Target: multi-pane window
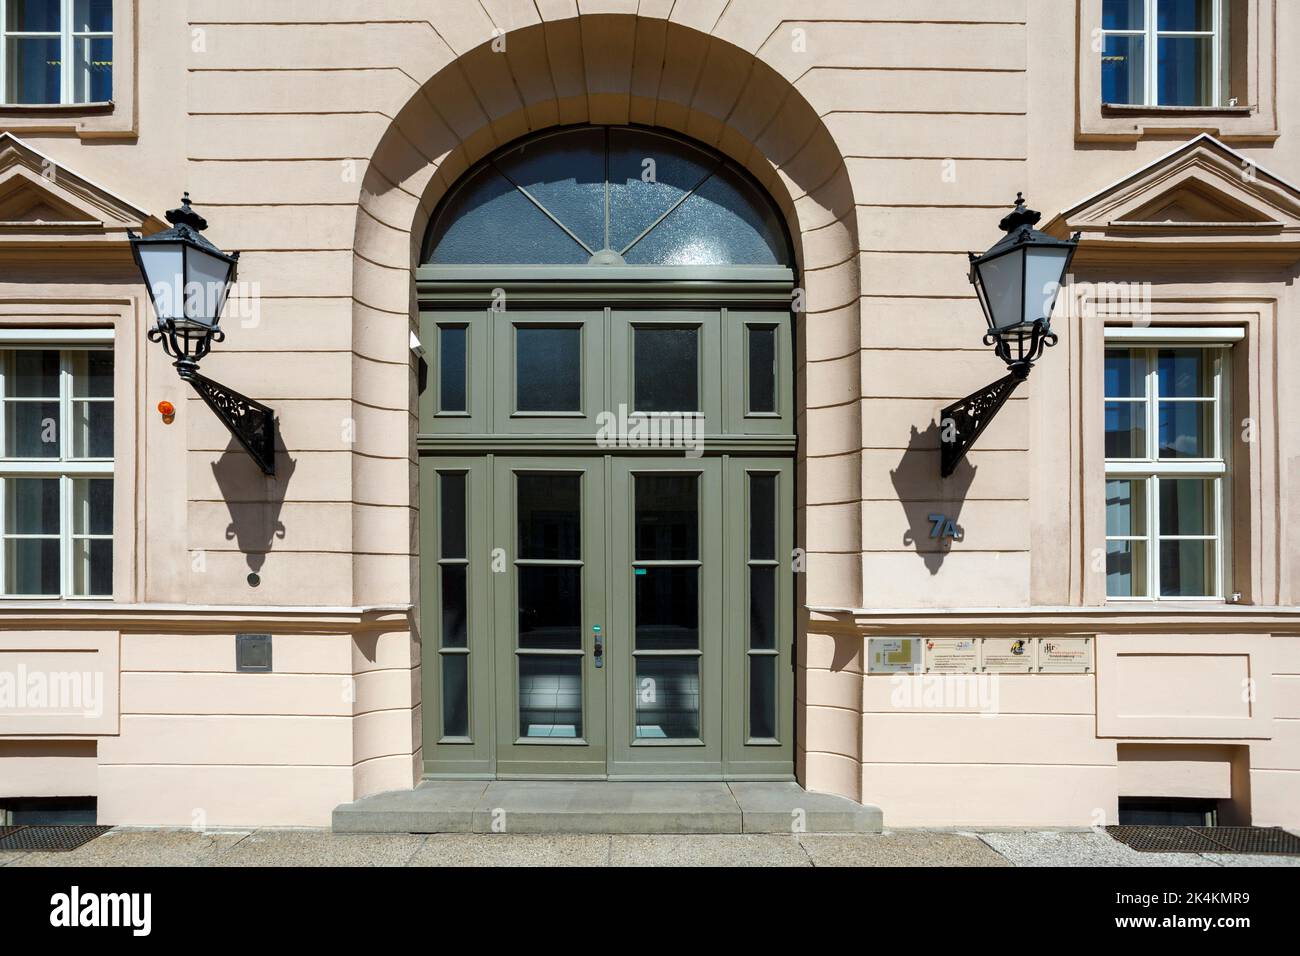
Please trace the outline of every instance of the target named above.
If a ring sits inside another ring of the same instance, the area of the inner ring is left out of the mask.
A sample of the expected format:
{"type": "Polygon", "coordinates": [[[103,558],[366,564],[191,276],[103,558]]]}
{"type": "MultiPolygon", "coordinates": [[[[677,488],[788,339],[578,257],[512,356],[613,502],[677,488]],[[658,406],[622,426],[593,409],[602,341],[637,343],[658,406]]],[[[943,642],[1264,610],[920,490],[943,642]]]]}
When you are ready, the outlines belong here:
{"type": "Polygon", "coordinates": [[[1227,11],[1231,0],[1102,0],[1102,100],[1106,104],[1160,106],[1226,106],[1229,51],[1227,11]]]}
{"type": "Polygon", "coordinates": [[[0,593],[7,597],[107,597],[112,595],[113,515],[113,353],[109,347],[62,348],[0,342],[0,527],[4,544],[0,549],[0,593]]]}
{"type": "Polygon", "coordinates": [[[112,31],[112,0],[0,0],[0,104],[41,105],[109,102],[112,98],[113,40],[112,31]]]}
{"type": "Polygon", "coordinates": [[[1107,347],[1105,361],[1106,542],[1107,595],[1112,598],[1178,599],[1223,597],[1224,591],[1224,504],[1228,468],[1225,427],[1227,350],[1221,347],[1171,345],[1166,347],[1107,347]]]}

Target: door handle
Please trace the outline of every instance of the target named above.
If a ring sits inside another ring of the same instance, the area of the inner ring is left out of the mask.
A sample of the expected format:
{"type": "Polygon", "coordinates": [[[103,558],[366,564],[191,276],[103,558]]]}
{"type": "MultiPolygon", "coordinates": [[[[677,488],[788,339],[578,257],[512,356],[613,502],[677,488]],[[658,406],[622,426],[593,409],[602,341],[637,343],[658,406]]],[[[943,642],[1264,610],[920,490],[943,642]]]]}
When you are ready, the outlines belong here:
{"type": "Polygon", "coordinates": [[[594,645],[593,649],[594,665],[597,668],[602,668],[603,664],[604,644],[602,630],[600,625],[596,625],[592,627],[594,638],[594,645]]]}

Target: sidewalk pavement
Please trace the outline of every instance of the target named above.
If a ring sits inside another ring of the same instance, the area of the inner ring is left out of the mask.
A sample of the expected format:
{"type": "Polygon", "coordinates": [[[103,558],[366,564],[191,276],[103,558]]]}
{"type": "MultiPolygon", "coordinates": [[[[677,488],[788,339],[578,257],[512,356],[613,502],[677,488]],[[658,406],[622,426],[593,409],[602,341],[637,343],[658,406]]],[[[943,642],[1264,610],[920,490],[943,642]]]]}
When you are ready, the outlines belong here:
{"type": "Polygon", "coordinates": [[[0,853],[0,866],[291,866],[1038,866],[1300,866],[1300,857],[1199,854],[1139,853],[1096,831],[1010,831],[966,832],[899,830],[873,834],[565,835],[523,834],[336,834],[328,830],[194,831],[116,828],[74,852],[0,853]]]}

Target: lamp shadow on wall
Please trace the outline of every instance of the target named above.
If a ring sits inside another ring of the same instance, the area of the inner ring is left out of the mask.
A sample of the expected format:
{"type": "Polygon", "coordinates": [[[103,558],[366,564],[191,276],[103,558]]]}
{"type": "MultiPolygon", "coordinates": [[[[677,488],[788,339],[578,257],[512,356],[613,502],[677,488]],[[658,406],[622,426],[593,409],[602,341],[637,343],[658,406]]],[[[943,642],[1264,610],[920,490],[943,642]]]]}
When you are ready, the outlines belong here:
{"type": "Polygon", "coordinates": [[[909,441],[896,469],[890,471],[891,480],[905,515],[906,525],[902,538],[903,545],[914,548],[932,576],[937,574],[953,545],[953,539],[943,533],[955,530],[960,541],[966,532],[959,522],[961,510],[977,469],[966,458],[960,462],[953,475],[945,479],[940,476],[940,426],[933,420],[924,431],[912,425],[909,441]]]}
{"type": "Polygon", "coordinates": [[[274,542],[286,538],[287,530],[281,519],[287,488],[296,468],[296,461],[288,456],[277,434],[275,477],[264,475],[241,445],[232,437],[221,457],[211,464],[213,475],[230,515],[230,522],[225,531],[226,541],[235,541],[240,552],[244,554],[250,572],[259,575],[274,542]]]}

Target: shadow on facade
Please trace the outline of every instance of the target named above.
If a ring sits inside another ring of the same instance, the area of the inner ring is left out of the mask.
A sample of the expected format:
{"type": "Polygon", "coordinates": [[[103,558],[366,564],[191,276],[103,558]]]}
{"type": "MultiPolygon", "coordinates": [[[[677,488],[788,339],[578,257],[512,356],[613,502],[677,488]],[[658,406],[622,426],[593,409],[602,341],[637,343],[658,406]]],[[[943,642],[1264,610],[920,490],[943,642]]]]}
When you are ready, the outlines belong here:
{"type": "Polygon", "coordinates": [[[976,471],[967,458],[963,459],[952,476],[946,479],[940,476],[940,427],[933,420],[923,432],[912,425],[909,442],[897,468],[890,471],[891,480],[904,511],[907,525],[903,533],[903,545],[914,548],[924,562],[931,576],[937,574],[953,544],[953,540],[943,534],[944,529],[955,529],[960,541],[965,532],[959,521],[962,508],[976,471]],[[940,522],[936,535],[936,522],[940,522]]]}
{"type": "Polygon", "coordinates": [[[225,532],[226,541],[236,541],[239,550],[245,556],[250,572],[259,574],[275,540],[285,540],[287,529],[280,519],[288,485],[296,469],[296,461],[288,456],[281,441],[277,440],[276,476],[272,477],[263,474],[245,450],[232,438],[220,458],[211,464],[214,477],[232,518],[225,532]]]}

